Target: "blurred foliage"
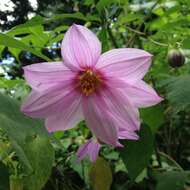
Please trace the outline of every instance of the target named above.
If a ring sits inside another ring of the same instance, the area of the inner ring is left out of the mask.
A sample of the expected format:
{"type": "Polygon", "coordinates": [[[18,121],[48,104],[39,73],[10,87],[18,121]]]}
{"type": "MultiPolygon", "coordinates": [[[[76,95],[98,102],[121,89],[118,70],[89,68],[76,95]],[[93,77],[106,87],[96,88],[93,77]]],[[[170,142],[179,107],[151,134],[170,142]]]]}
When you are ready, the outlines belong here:
{"type": "Polygon", "coordinates": [[[90,189],[111,190],[190,190],[190,127],[190,95],[190,24],[190,0],[184,0],[64,0],[37,0],[36,7],[32,6],[29,0],[11,0],[14,6],[13,10],[0,11],[0,64],[0,92],[5,95],[0,95],[0,190],[34,190],[68,190],[90,189]],[[154,87],[165,100],[160,105],[140,110],[143,124],[140,133],[141,139],[135,142],[129,141],[123,142],[125,148],[117,150],[103,145],[99,158],[96,163],[92,164],[87,159],[77,164],[75,153],[78,147],[90,134],[83,121],[77,127],[68,131],[48,134],[44,128],[42,122],[27,118],[20,113],[18,105],[30,90],[23,79],[22,66],[45,61],[54,61],[61,60],[60,45],[65,32],[73,22],[87,26],[97,34],[102,44],[104,52],[112,48],[131,47],[145,49],[154,55],[153,63],[149,73],[145,76],[145,80],[154,87]],[[169,65],[167,57],[168,53],[172,49],[179,49],[185,55],[185,64],[175,69],[169,65]]]}

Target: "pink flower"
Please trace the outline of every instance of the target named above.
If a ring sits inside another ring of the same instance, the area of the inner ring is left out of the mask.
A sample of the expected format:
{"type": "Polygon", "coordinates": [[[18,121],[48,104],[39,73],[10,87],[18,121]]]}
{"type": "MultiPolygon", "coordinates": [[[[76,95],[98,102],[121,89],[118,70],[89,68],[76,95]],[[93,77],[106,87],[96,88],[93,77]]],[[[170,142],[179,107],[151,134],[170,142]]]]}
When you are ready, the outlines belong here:
{"type": "MultiPolygon", "coordinates": [[[[142,79],[150,67],[152,55],[145,51],[139,49],[125,48],[111,50],[101,55],[101,44],[95,35],[91,31],[84,27],[79,25],[73,24],[66,33],[62,43],[62,55],[64,62],[40,63],[24,67],[25,78],[33,89],[31,93],[22,105],[21,110],[27,115],[36,118],[45,118],[45,126],[49,132],[69,129],[75,126],[81,120],[85,119],[87,125],[95,137],[101,142],[114,146],[120,146],[118,139],[138,139],[136,132],[140,127],[140,122],[138,108],[151,106],[157,104],[162,100],[151,87],[142,80],[142,79]]],[[[83,147],[95,147],[95,153],[91,152],[91,148],[85,148],[85,155],[90,155],[91,160],[95,160],[99,148],[92,143],[86,144],[83,147]]],[[[83,158],[83,154],[79,157],[83,158]]]]}
{"type": "Polygon", "coordinates": [[[92,138],[90,139],[78,149],[77,153],[78,161],[80,161],[86,157],[87,155],[93,163],[94,162],[95,162],[99,152],[101,146],[97,141],[97,140],[92,138]]]}

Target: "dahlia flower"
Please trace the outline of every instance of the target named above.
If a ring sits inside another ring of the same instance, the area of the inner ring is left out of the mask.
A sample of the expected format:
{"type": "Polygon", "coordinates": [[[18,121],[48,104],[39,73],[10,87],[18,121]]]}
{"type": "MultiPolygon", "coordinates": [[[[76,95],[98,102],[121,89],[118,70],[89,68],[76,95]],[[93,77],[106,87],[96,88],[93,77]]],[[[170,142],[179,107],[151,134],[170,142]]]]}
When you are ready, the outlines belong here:
{"type": "Polygon", "coordinates": [[[142,80],[151,65],[151,54],[143,50],[132,48],[126,48],[114,49],[104,53],[101,56],[101,44],[96,35],[84,26],[73,24],[66,33],[62,42],[61,51],[63,60],[59,62],[41,63],[31,65],[24,67],[24,74],[28,84],[32,87],[32,91],[21,107],[22,112],[34,118],[44,118],[46,129],[50,132],[69,129],[75,127],[80,120],[85,120],[87,126],[97,140],[91,139],[85,144],[80,147],[77,154],[79,159],[83,159],[87,154],[91,160],[95,162],[100,146],[99,142],[111,145],[114,147],[121,146],[118,139],[128,139],[137,140],[139,136],[135,133],[140,129],[140,121],[138,108],[151,106],[159,103],[162,99],[157,94],[152,87],[147,84],[142,80]]]}

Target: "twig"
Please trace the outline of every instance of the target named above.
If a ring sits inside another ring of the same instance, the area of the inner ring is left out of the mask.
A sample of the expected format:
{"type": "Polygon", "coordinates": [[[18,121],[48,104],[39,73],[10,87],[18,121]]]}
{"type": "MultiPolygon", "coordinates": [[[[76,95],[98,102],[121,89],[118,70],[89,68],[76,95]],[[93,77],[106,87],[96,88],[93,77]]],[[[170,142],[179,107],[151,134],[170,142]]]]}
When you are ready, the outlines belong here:
{"type": "Polygon", "coordinates": [[[146,33],[139,31],[128,26],[125,27],[129,29],[127,30],[129,30],[139,35],[145,36],[146,34],[146,33]]]}

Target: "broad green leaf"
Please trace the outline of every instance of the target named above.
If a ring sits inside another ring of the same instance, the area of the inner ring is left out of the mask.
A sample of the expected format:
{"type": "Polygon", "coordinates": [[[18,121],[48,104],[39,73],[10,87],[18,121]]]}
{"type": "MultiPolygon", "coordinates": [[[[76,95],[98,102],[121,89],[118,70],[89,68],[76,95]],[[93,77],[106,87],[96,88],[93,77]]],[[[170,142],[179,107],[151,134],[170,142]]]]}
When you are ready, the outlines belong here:
{"type": "Polygon", "coordinates": [[[7,97],[3,95],[0,95],[0,126],[2,130],[6,133],[16,154],[21,162],[23,167],[23,173],[25,176],[22,182],[24,186],[27,190],[39,190],[43,187],[47,180],[50,174],[54,159],[54,151],[49,141],[49,136],[46,130],[41,126],[41,122],[25,117],[20,111],[18,103],[12,99],[7,97]]]}
{"type": "Polygon", "coordinates": [[[90,181],[94,190],[110,190],[110,189],[112,182],[112,174],[111,169],[108,162],[102,158],[100,157],[99,156],[95,163],[93,163],[92,167],[91,167],[89,175],[90,179],[90,181]]]}
{"type": "Polygon", "coordinates": [[[31,34],[26,36],[22,38],[21,37],[21,42],[25,43],[23,44],[28,44],[32,43],[33,46],[35,47],[35,46],[39,48],[43,48],[45,47],[47,42],[48,42],[49,38],[48,34],[44,33],[38,33],[40,34],[35,33],[37,34],[31,34]]]}
{"type": "Polygon", "coordinates": [[[148,126],[144,125],[142,125],[141,128],[139,136],[140,136],[139,140],[135,141],[124,141],[125,148],[123,148],[120,150],[120,154],[123,161],[126,166],[129,175],[132,180],[136,180],[134,179],[141,173],[144,168],[148,166],[150,158],[152,154],[153,150],[153,143],[154,139],[150,129],[148,126]]]}
{"type": "Polygon", "coordinates": [[[28,51],[39,57],[40,57],[48,61],[50,61],[50,59],[44,55],[39,51],[37,51],[31,47],[27,45],[19,40],[13,38],[5,34],[1,33],[0,34],[0,45],[4,45],[5,47],[9,47],[16,48],[22,50],[28,51]]]}
{"type": "Polygon", "coordinates": [[[157,105],[155,106],[143,109],[142,108],[140,112],[141,118],[142,118],[144,123],[145,123],[151,128],[152,132],[156,132],[157,130],[164,121],[164,110],[162,106],[161,105],[157,105]]]}
{"type": "Polygon", "coordinates": [[[7,167],[1,162],[0,163],[0,190],[9,190],[9,172],[7,167]]]}
{"type": "Polygon", "coordinates": [[[185,183],[187,179],[187,173],[182,171],[169,171],[159,175],[157,179],[157,183],[156,190],[183,190],[185,185],[185,183]]]}
{"type": "Polygon", "coordinates": [[[190,104],[190,75],[184,75],[177,77],[173,77],[163,82],[165,82],[164,85],[166,88],[167,95],[167,99],[169,100],[171,104],[174,108],[176,112],[182,110],[186,108],[189,108],[190,104]]]}

